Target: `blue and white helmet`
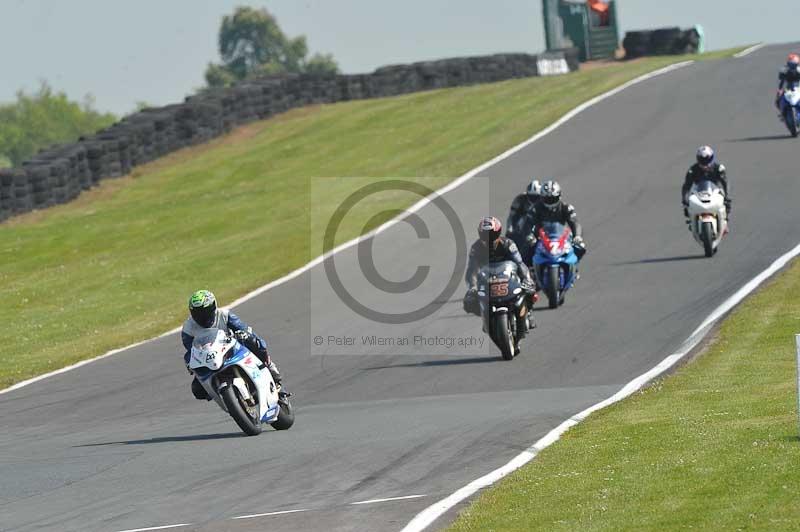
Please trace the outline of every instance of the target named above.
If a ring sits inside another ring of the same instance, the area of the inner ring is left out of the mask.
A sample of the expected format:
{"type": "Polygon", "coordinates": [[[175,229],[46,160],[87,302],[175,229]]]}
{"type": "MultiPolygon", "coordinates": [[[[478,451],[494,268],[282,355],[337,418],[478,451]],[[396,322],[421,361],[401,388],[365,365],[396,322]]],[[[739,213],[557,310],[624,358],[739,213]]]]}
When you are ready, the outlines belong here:
{"type": "Polygon", "coordinates": [[[539,197],[541,196],[541,192],[542,186],[539,180],[533,179],[528,186],[526,190],[526,194],[531,200],[538,201],[539,197]]]}
{"type": "Polygon", "coordinates": [[[716,156],[714,149],[709,146],[705,145],[700,147],[697,151],[696,156],[697,161],[700,166],[705,169],[709,168],[715,162],[716,156]]]}
{"type": "Polygon", "coordinates": [[[557,181],[549,180],[542,186],[541,197],[542,204],[549,210],[556,211],[561,205],[561,198],[562,192],[561,187],[557,181]]]}

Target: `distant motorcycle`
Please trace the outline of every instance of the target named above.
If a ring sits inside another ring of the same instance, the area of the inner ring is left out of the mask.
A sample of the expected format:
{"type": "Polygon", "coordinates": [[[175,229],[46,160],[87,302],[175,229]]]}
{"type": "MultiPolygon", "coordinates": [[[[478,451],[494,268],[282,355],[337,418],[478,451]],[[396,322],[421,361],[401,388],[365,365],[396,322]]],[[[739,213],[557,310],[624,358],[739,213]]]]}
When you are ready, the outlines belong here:
{"type": "Polygon", "coordinates": [[[711,180],[703,180],[692,186],[687,198],[690,229],[696,241],[703,246],[705,257],[711,257],[715,254],[722,239],[728,231],[727,218],[727,213],[725,205],[725,196],[721,188],[711,180]]]}
{"type": "Polygon", "coordinates": [[[478,277],[477,294],[481,313],[484,323],[484,331],[488,333],[501,352],[503,359],[511,360],[520,353],[519,343],[527,333],[528,305],[528,293],[522,284],[517,272],[517,265],[512,261],[503,261],[488,264],[479,270],[478,277]]]}
{"type": "Polygon", "coordinates": [[[580,259],[574,249],[572,232],[569,226],[555,222],[546,222],[540,228],[533,258],[533,263],[539,286],[543,289],[548,299],[549,308],[554,309],[564,303],[566,293],[574,284],[576,277],[576,267],[580,259]]]}
{"type": "Polygon", "coordinates": [[[222,330],[211,328],[194,338],[190,355],[189,368],[209,395],[222,409],[230,415],[246,435],[256,435],[262,432],[262,423],[270,424],[277,430],[287,430],[294,424],[294,413],[288,397],[279,397],[278,388],[264,364],[232,335],[222,330]]]}
{"type": "Polygon", "coordinates": [[[787,88],[784,92],[780,100],[780,111],[786,125],[792,137],[797,137],[800,132],[800,87],[796,84],[787,88]]]}

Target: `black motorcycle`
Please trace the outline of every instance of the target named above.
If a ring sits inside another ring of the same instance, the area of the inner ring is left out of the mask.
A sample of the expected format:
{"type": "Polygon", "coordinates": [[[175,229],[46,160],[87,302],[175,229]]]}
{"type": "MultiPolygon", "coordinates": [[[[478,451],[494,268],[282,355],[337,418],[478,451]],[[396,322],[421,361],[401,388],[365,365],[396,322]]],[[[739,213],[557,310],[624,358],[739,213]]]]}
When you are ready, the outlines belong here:
{"type": "Polygon", "coordinates": [[[511,261],[490,263],[481,268],[478,274],[477,297],[480,307],[480,312],[484,321],[484,332],[488,333],[501,352],[503,359],[510,360],[520,353],[519,342],[524,338],[528,331],[528,292],[524,287],[517,273],[517,265],[511,261]]]}

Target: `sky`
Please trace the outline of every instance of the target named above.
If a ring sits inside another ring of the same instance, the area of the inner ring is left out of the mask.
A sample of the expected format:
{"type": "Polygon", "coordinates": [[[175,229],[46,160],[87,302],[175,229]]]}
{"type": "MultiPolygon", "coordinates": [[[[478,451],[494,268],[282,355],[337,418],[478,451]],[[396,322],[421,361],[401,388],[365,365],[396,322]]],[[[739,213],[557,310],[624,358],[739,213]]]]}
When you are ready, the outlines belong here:
{"type": "MultiPolygon", "coordinates": [[[[203,84],[203,74],[207,64],[218,59],[216,37],[221,17],[242,4],[269,9],[289,36],[306,34],[311,52],[332,53],[345,73],[369,72],[382,65],[458,56],[510,52],[536,53],[544,48],[541,0],[100,0],[0,0],[0,102],[12,101],[18,89],[34,90],[42,79],[78,100],[91,93],[98,109],[122,114],[132,111],[138,102],[160,105],[177,102],[203,84]]],[[[618,12],[623,31],[662,27],[704,25],[710,50],[757,42],[790,42],[796,33],[795,13],[796,1],[781,0],[618,0],[618,12]]]]}

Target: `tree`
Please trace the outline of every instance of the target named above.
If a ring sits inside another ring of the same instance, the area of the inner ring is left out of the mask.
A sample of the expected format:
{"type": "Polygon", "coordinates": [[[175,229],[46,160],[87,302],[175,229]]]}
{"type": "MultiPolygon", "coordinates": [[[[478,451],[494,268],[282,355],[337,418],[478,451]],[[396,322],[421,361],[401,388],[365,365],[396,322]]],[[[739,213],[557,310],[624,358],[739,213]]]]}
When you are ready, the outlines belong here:
{"type": "Polygon", "coordinates": [[[112,124],[117,118],[111,113],[100,113],[94,109],[94,100],[88,94],[82,103],[70,101],[64,92],[54,92],[46,82],[42,82],[38,91],[31,95],[23,91],[18,91],[16,103],[0,105],[0,159],[6,158],[14,165],[18,165],[41,149],[54,144],[75,141],[82,135],[93,133],[112,124]]]}
{"type": "Polygon", "coordinates": [[[308,48],[305,36],[292,38],[287,37],[280,28],[275,18],[265,9],[256,9],[248,7],[238,7],[233,14],[224,16],[219,30],[218,43],[222,64],[209,64],[205,76],[209,87],[229,86],[237,81],[260,75],[280,73],[338,73],[338,67],[332,56],[317,54],[307,60],[308,48]]]}

